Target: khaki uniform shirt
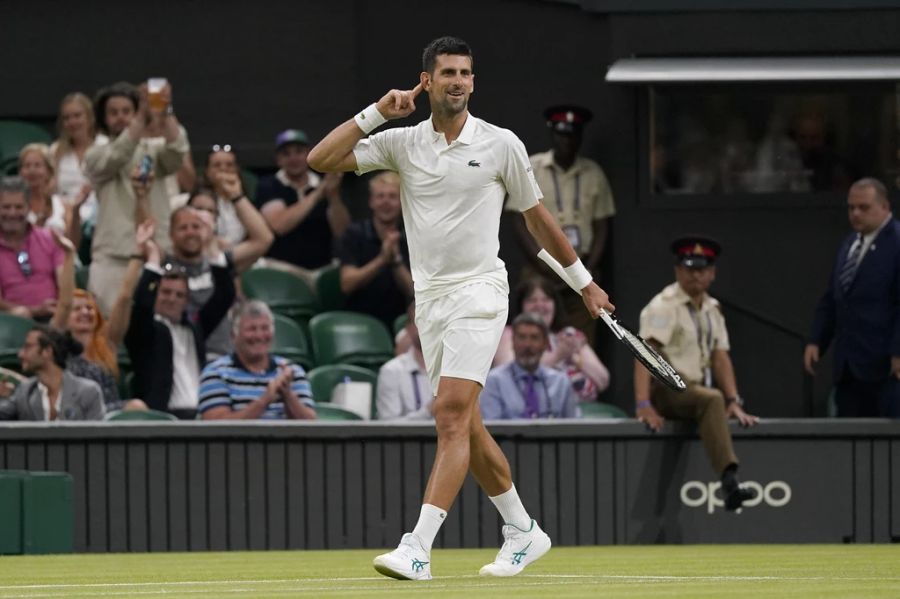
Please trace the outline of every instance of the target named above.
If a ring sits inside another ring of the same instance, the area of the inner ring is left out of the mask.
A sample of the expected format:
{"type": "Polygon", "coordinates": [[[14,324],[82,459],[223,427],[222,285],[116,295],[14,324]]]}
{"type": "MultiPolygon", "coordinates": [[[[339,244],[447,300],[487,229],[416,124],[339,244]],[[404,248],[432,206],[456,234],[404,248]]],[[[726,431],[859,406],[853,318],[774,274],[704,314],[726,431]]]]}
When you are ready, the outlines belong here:
{"type": "Polygon", "coordinates": [[[607,179],[601,167],[594,161],[578,156],[569,170],[565,171],[553,162],[553,150],[533,155],[530,158],[536,180],[543,194],[543,204],[557,220],[578,255],[584,257],[590,253],[593,241],[593,221],[607,218],[615,214],[614,199],[607,179]]]}
{"type": "Polygon", "coordinates": [[[149,193],[149,206],[156,225],[154,240],[166,252],[170,247],[169,228],[170,204],[165,182],[167,176],[176,173],[181,166],[184,156],[190,149],[185,129],[181,127],[175,142],[167,143],[162,137],[134,140],[126,130],[110,143],[93,145],[88,151],[85,158],[85,170],[93,185],[98,199],[98,214],[92,242],[92,254],[96,256],[111,256],[126,259],[134,251],[135,237],[135,209],[136,201],[131,182],[131,172],[146,154],[153,159],[154,180],[149,193]]]}
{"type": "Polygon", "coordinates": [[[640,317],[640,336],[648,340],[652,339],[662,344],[662,352],[687,383],[711,384],[710,356],[714,350],[730,350],[729,340],[724,318],[717,300],[706,295],[699,310],[694,307],[689,297],[676,282],[668,286],[656,295],[642,311],[640,317]]]}

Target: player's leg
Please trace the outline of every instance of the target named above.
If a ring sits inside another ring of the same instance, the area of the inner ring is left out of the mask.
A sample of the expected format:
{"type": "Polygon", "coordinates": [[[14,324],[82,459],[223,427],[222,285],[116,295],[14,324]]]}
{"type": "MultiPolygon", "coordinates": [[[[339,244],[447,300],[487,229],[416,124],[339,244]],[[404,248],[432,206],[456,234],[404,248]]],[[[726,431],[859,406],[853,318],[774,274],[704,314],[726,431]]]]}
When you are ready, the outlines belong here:
{"type": "Polygon", "coordinates": [[[479,406],[475,404],[471,418],[470,449],[470,470],[476,480],[489,496],[504,520],[503,532],[504,542],[494,561],[482,567],[480,573],[487,576],[514,576],[528,565],[543,556],[551,548],[551,540],[526,510],[512,481],[509,463],[499,446],[484,426],[479,406]]]}

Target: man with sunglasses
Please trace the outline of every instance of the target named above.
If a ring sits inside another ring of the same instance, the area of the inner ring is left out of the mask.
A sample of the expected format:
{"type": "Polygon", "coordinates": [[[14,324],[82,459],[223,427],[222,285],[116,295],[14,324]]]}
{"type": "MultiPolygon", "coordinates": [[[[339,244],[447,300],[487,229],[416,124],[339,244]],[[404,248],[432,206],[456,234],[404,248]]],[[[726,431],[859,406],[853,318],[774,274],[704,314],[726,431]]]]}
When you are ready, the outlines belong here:
{"type": "Polygon", "coordinates": [[[33,226],[27,221],[28,207],[28,187],[20,177],[4,177],[0,183],[0,311],[6,312],[41,321],[49,321],[55,310],[65,253],[55,241],[49,229],[33,226]]]}

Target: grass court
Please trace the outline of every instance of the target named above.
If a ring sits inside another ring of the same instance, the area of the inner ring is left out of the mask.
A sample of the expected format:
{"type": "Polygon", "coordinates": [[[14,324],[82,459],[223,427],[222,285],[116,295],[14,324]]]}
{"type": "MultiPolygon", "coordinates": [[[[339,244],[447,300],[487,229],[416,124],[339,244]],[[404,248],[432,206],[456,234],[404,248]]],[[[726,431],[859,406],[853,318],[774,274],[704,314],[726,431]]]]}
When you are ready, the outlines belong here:
{"type": "Polygon", "coordinates": [[[0,556],[0,597],[5,599],[89,597],[110,598],[133,597],[239,598],[288,597],[392,597],[489,599],[547,597],[562,599],[586,598],[743,597],[815,598],[832,597],[900,597],[900,545],[728,545],[724,546],[617,546],[556,548],[517,577],[504,579],[478,577],[478,569],[493,558],[495,550],[435,550],[432,555],[434,580],[427,582],[396,581],[379,576],[370,566],[373,550],[130,554],[89,554],[58,556],[0,556]]]}

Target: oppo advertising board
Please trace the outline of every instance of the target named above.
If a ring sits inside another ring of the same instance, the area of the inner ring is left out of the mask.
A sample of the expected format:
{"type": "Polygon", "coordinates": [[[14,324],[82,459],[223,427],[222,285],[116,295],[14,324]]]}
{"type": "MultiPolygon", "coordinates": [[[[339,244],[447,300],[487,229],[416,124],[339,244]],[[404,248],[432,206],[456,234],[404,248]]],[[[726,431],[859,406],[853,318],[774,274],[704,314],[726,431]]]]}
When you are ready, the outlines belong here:
{"type": "Polygon", "coordinates": [[[778,441],[757,442],[736,440],[735,450],[741,462],[739,473],[742,484],[757,490],[757,497],[736,513],[724,510],[719,479],[710,465],[700,440],[670,440],[630,441],[626,446],[626,511],[623,531],[626,543],[834,542],[853,540],[853,503],[854,487],[852,442],[840,440],[778,441]]]}

